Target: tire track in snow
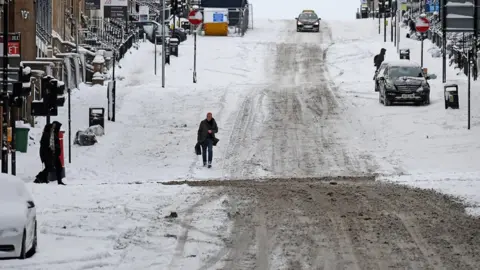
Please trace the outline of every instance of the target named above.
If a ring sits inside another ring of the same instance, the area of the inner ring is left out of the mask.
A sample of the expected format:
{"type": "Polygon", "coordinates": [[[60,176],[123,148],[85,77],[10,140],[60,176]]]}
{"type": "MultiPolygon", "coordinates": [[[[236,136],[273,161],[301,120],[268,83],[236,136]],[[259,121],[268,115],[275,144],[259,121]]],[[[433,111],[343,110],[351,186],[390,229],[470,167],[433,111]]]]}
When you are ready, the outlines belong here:
{"type": "Polygon", "coordinates": [[[341,107],[337,99],[336,89],[331,81],[325,61],[327,52],[331,42],[331,32],[328,26],[323,25],[320,34],[310,33],[295,33],[291,30],[286,32],[288,36],[285,41],[269,44],[273,53],[272,58],[269,62],[274,64],[264,68],[270,70],[272,83],[262,91],[254,91],[244,101],[248,106],[243,106],[240,112],[230,139],[230,146],[226,153],[225,171],[229,171],[233,178],[252,177],[259,175],[258,167],[262,168],[262,176],[335,175],[358,175],[371,173],[370,164],[358,161],[366,156],[347,148],[345,140],[348,136],[348,130],[338,126],[346,124],[346,117],[341,114],[341,107]],[[264,112],[257,106],[251,104],[261,99],[267,106],[267,115],[258,116],[256,112],[264,112]],[[263,125],[255,124],[263,121],[263,125]]]}

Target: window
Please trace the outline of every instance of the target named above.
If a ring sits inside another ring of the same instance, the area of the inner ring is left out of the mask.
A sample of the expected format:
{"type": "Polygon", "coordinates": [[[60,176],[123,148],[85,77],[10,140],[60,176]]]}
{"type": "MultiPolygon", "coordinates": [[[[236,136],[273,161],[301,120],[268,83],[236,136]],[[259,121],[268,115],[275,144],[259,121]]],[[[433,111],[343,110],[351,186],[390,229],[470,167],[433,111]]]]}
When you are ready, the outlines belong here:
{"type": "Polygon", "coordinates": [[[302,20],[317,20],[318,18],[318,16],[314,13],[302,13],[301,15],[300,13],[299,19],[302,20]]]}
{"type": "Polygon", "coordinates": [[[393,66],[395,67],[390,67],[389,72],[389,76],[393,78],[408,77],[423,77],[423,72],[421,68],[420,67],[410,66],[393,66]]]}

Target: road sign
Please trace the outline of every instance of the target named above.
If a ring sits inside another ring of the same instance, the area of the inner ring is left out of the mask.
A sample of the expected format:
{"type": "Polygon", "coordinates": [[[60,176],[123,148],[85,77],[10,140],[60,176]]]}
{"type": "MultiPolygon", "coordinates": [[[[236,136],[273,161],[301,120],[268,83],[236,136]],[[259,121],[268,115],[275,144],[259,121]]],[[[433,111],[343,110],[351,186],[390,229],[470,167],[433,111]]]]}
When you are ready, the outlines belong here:
{"type": "Polygon", "coordinates": [[[189,22],[193,25],[198,25],[202,23],[203,19],[202,13],[200,11],[196,10],[193,10],[189,12],[188,18],[189,22]]]}
{"type": "Polygon", "coordinates": [[[223,13],[215,12],[213,15],[213,21],[216,22],[224,22],[224,15],[223,13]]]}
{"type": "Polygon", "coordinates": [[[428,19],[424,17],[421,17],[417,19],[416,24],[416,31],[421,32],[419,33],[424,33],[428,31],[430,27],[430,23],[428,19]]]}

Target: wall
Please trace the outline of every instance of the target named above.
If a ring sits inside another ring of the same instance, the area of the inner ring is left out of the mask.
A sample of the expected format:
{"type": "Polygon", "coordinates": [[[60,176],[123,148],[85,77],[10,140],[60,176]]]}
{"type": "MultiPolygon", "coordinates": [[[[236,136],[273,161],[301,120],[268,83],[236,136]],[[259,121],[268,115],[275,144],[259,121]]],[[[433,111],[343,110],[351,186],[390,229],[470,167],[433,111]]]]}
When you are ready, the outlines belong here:
{"type": "Polygon", "coordinates": [[[13,28],[13,32],[21,32],[21,47],[22,61],[32,61],[36,59],[36,27],[35,6],[34,1],[30,0],[16,0],[14,3],[13,21],[14,19],[13,28]],[[28,11],[28,17],[25,19],[22,14],[22,10],[28,11]]]}
{"type": "Polygon", "coordinates": [[[53,29],[63,40],[73,42],[75,41],[75,30],[65,13],[67,12],[72,14],[72,15],[78,23],[80,20],[80,15],[85,9],[85,0],[52,0],[53,8],[52,17],[53,29]]]}

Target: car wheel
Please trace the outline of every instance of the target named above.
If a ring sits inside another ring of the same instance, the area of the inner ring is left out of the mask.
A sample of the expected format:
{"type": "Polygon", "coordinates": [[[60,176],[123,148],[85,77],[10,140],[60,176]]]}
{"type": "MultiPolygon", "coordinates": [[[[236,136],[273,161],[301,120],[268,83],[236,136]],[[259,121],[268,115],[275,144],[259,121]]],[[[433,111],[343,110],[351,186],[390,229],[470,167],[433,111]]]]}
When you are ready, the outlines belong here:
{"type": "Polygon", "coordinates": [[[22,240],[21,250],[20,254],[19,259],[26,259],[27,256],[26,255],[27,251],[26,253],[26,231],[24,228],[22,240]]]}
{"type": "Polygon", "coordinates": [[[38,241],[37,232],[37,222],[35,219],[34,231],[34,235],[32,247],[29,251],[29,257],[34,255],[36,253],[38,241]]]}

